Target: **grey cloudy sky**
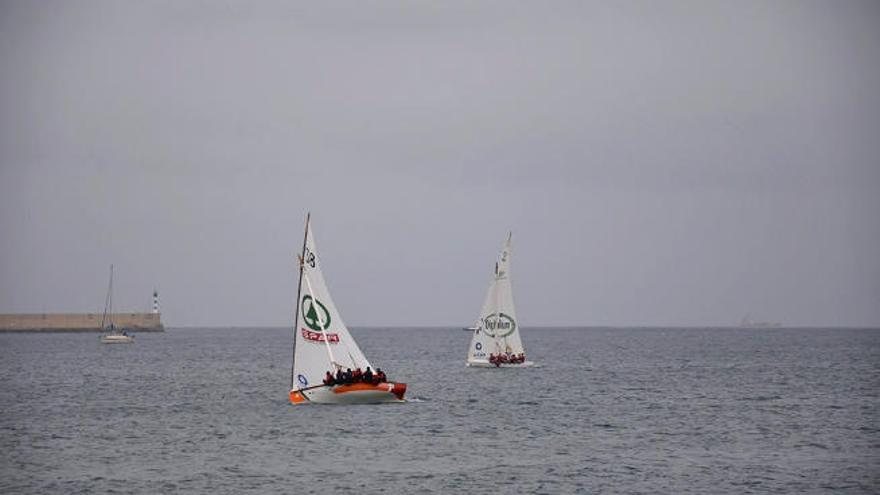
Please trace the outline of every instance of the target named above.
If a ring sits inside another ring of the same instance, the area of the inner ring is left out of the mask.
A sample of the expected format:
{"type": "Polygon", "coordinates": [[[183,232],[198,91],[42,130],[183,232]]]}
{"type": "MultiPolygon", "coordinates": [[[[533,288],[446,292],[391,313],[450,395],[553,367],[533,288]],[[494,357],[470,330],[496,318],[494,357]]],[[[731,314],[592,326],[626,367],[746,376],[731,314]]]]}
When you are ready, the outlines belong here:
{"type": "Polygon", "coordinates": [[[498,249],[508,229],[514,232],[513,280],[520,320],[527,325],[736,324],[744,315],[796,325],[880,325],[880,2],[760,1],[516,2],[33,2],[0,3],[0,312],[101,311],[109,262],[117,266],[117,307],[146,310],[152,288],[159,287],[167,325],[285,325],[291,322],[304,214],[311,209],[328,285],[350,325],[467,325],[477,316],[498,249]]]}

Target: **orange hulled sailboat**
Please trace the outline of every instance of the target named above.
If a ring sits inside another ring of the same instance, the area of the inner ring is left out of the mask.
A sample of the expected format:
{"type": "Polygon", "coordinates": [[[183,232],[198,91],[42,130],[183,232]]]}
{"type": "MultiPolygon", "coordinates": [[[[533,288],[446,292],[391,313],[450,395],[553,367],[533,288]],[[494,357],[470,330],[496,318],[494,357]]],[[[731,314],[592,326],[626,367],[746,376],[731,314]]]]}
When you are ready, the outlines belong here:
{"type": "Polygon", "coordinates": [[[331,298],[321,270],[321,261],[315,245],[310,223],[310,215],[307,215],[302,254],[299,258],[300,272],[296,306],[290,393],[289,397],[292,404],[322,403],[327,404],[354,404],[396,402],[403,402],[407,384],[386,381],[381,370],[373,368],[351,335],[331,298]]]}

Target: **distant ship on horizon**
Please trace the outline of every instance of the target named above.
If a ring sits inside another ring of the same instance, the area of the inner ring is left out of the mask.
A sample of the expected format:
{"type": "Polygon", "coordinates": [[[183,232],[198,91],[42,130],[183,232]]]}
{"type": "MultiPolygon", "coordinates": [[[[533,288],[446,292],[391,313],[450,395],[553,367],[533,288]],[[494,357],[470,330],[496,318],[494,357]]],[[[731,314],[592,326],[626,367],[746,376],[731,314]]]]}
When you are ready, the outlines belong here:
{"type": "Polygon", "coordinates": [[[783,326],[780,322],[762,321],[756,321],[751,319],[750,315],[745,315],[741,321],[739,326],[742,328],[779,328],[783,326]]]}

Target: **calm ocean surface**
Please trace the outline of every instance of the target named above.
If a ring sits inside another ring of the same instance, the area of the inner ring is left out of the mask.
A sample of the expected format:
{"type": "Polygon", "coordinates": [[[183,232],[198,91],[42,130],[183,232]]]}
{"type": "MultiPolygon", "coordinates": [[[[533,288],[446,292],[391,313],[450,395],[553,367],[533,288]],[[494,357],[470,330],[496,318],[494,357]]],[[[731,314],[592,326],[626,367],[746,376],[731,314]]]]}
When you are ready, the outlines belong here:
{"type": "Polygon", "coordinates": [[[522,335],[529,357],[543,367],[517,370],[470,369],[463,366],[470,334],[456,328],[402,329],[354,329],[352,333],[373,363],[409,385],[407,404],[293,407],[288,402],[291,330],[287,329],[173,329],[163,334],[140,333],[134,345],[100,346],[97,334],[0,334],[0,492],[5,493],[631,493],[880,493],[880,330],[764,329],[524,329],[522,335]]]}

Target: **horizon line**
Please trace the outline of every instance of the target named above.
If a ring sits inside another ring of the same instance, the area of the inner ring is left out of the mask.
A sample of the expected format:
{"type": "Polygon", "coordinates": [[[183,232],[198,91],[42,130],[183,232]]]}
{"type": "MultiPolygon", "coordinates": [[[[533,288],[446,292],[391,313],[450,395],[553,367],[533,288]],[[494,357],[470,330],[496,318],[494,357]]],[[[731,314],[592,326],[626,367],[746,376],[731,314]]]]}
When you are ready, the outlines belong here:
{"type": "MultiPolygon", "coordinates": [[[[561,329],[720,329],[753,330],[815,329],[880,329],[880,325],[843,325],[839,324],[829,325],[786,325],[771,327],[750,327],[734,325],[604,325],[568,325],[532,325],[524,326],[520,328],[561,329]]],[[[196,329],[293,329],[292,325],[166,325],[165,330],[178,329],[183,330],[196,329]]],[[[347,325],[347,328],[358,329],[454,329],[463,331],[466,327],[459,325],[347,325]]]]}

